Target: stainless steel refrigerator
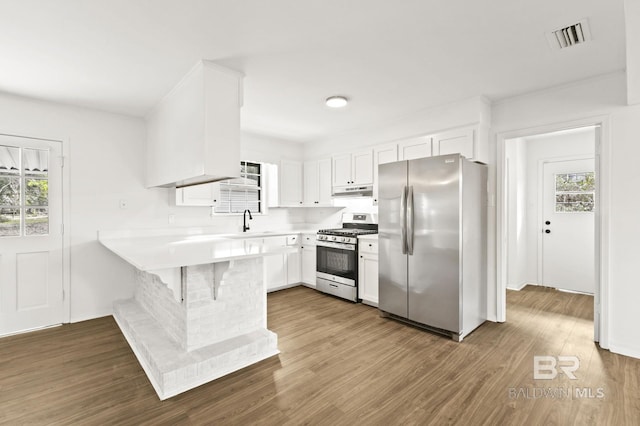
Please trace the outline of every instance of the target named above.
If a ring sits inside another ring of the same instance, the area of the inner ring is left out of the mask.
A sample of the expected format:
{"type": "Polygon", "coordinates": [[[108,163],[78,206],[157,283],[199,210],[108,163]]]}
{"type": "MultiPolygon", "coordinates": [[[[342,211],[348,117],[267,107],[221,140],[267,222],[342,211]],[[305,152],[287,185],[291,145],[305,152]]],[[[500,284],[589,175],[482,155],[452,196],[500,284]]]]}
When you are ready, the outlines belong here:
{"type": "Polygon", "coordinates": [[[457,154],[382,164],[379,168],[379,306],[381,314],[449,335],[455,340],[460,341],[486,320],[487,216],[487,165],[472,162],[457,154]]]}

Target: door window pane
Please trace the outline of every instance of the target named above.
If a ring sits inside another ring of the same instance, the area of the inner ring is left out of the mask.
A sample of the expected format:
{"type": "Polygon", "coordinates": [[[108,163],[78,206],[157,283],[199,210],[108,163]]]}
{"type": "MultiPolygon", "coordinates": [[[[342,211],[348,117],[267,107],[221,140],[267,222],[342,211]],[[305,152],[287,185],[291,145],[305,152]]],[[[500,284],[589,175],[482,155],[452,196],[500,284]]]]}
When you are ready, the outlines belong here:
{"type": "Polygon", "coordinates": [[[48,206],[48,179],[39,179],[27,178],[25,188],[25,204],[28,206],[48,206]]]}
{"type": "Polygon", "coordinates": [[[45,149],[23,148],[0,145],[0,237],[45,235],[49,234],[48,193],[48,183],[49,151],[45,149]]]}
{"type": "Polygon", "coordinates": [[[576,173],[555,174],[555,190],[556,195],[555,204],[555,211],[564,213],[587,212],[593,212],[595,205],[595,172],[578,172],[576,173]]]}
{"type": "Polygon", "coordinates": [[[21,178],[7,175],[0,175],[0,206],[20,206],[20,188],[21,178]]]}
{"type": "Polygon", "coordinates": [[[38,208],[36,209],[30,208],[26,209],[25,220],[25,235],[47,235],[49,232],[48,208],[38,208]]]}
{"type": "Polygon", "coordinates": [[[15,147],[0,145],[0,174],[20,174],[20,148],[15,147]]]}
{"type": "Polygon", "coordinates": [[[13,236],[20,236],[20,224],[21,220],[19,208],[0,208],[0,237],[13,236]]]}
{"type": "Polygon", "coordinates": [[[23,165],[26,176],[45,176],[48,174],[49,152],[46,150],[25,148],[23,151],[23,165]]]}

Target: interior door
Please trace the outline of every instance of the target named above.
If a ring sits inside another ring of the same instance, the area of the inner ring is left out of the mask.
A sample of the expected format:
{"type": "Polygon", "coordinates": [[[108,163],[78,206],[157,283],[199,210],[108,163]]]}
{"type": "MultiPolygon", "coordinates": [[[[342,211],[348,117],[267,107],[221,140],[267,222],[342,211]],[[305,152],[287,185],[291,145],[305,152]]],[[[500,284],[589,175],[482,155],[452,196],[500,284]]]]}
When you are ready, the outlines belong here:
{"type": "Polygon", "coordinates": [[[543,162],[543,209],[541,229],[542,247],[542,284],[546,286],[592,294],[595,292],[595,256],[594,231],[595,187],[594,159],[582,159],[578,160],[543,162]]]}
{"type": "Polygon", "coordinates": [[[0,335],[8,334],[61,323],[64,319],[63,287],[62,186],[61,143],[57,142],[0,135],[0,335]]]}

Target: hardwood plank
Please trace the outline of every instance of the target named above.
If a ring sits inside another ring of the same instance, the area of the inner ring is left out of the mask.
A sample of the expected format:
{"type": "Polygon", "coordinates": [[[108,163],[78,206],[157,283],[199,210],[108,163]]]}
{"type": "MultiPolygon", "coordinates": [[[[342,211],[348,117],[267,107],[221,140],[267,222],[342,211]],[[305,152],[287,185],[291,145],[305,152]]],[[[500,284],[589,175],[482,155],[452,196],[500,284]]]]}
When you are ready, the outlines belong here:
{"type": "Polygon", "coordinates": [[[278,334],[281,354],[165,401],[160,401],[112,318],[108,317],[0,339],[0,424],[139,424],[160,425],[239,424],[291,425],[306,424],[617,424],[640,424],[640,360],[619,356],[599,348],[592,340],[593,298],[530,285],[521,291],[508,291],[507,323],[486,323],[460,343],[380,316],[374,307],[346,302],[301,286],[268,295],[268,325],[278,334]],[[560,375],[555,380],[533,380],[533,355],[572,355],[581,359],[576,381],[560,375]],[[578,388],[604,389],[605,398],[536,398],[510,398],[509,389],[578,388]]]}

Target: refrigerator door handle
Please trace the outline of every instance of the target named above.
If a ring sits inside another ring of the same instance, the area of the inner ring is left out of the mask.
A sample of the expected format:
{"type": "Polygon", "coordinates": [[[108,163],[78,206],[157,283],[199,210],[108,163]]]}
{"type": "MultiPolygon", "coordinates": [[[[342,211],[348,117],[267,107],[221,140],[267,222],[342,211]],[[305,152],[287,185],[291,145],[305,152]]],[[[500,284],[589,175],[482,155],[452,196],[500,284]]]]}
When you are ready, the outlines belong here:
{"type": "Polygon", "coordinates": [[[400,214],[401,232],[401,236],[402,254],[407,254],[407,225],[406,221],[407,199],[407,187],[403,186],[400,203],[400,214]]]}
{"type": "Polygon", "coordinates": [[[413,255],[414,247],[414,207],[413,186],[409,186],[406,204],[406,223],[405,227],[406,231],[407,251],[409,255],[413,255]]]}

